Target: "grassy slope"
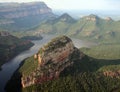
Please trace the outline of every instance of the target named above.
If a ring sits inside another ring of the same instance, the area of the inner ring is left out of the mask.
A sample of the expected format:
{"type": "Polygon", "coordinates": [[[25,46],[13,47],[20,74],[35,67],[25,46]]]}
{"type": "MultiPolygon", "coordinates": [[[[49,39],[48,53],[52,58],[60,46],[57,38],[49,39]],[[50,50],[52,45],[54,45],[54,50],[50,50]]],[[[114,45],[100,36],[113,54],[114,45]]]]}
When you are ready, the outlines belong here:
{"type": "MultiPolygon", "coordinates": [[[[103,45],[91,48],[92,49],[88,49],[82,48],[81,51],[82,51],[88,55],[87,53],[91,52],[89,56],[85,56],[83,59],[79,60],[75,60],[73,65],[67,68],[61,73],[60,78],[38,85],[34,85],[26,88],[21,91],[26,92],[39,91],[37,90],[44,92],[48,91],[51,92],[61,92],[65,91],[68,92],[72,91],[77,92],[83,91],[81,92],[119,92],[120,90],[120,79],[113,78],[101,76],[97,73],[101,71],[112,70],[119,70],[120,68],[120,58],[119,58],[115,56],[120,56],[116,52],[116,51],[120,52],[118,51],[119,47],[119,43],[118,45],[103,45]],[[91,55],[98,51],[102,55],[93,56],[91,55]],[[99,58],[103,55],[104,56],[103,51],[104,51],[108,54],[103,58],[99,58]],[[109,53],[113,53],[114,54],[112,58],[109,55],[109,53]],[[114,48],[116,49],[112,51],[112,48],[114,48]],[[113,59],[117,59],[118,60],[113,60],[113,59]],[[102,48],[102,52],[101,50],[102,48]]],[[[21,68],[20,66],[19,72],[24,74],[27,75],[34,70],[37,66],[37,61],[34,60],[32,55],[32,57],[29,58],[25,60],[25,61],[21,68]]],[[[11,88],[9,85],[8,89],[11,88]]],[[[15,87],[17,86],[15,85],[14,85],[15,87]]]]}
{"type": "Polygon", "coordinates": [[[38,65],[37,59],[35,62],[33,55],[32,57],[26,59],[23,65],[19,70],[19,72],[27,76],[28,75],[35,70],[38,65]]]}
{"type": "MultiPolygon", "coordinates": [[[[119,79],[114,79],[107,77],[97,75],[95,74],[102,71],[111,70],[118,70],[120,69],[120,65],[119,48],[120,45],[119,44],[117,45],[103,45],[91,48],[92,49],[88,49],[82,48],[81,51],[82,51],[86,54],[90,53],[89,57],[87,56],[86,56],[81,60],[77,60],[73,62],[75,62],[73,66],[69,67],[62,72],[60,78],[49,82],[47,82],[41,85],[34,85],[30,87],[23,89],[23,92],[29,91],[32,90],[32,91],[39,90],[44,92],[48,91],[52,92],[53,90],[54,92],[61,91],[61,92],[66,90],[67,91],[72,91],[79,92],[80,90],[84,92],[94,91],[99,92],[103,91],[104,92],[116,91],[120,91],[120,87],[119,89],[120,83],[117,81],[120,81],[119,79]],[[92,55],[96,52],[100,54],[95,56],[92,55]],[[111,53],[113,54],[108,54],[111,53]],[[95,59],[96,58],[98,59],[95,59]],[[115,60],[116,59],[118,60],[115,60]],[[104,85],[105,84],[107,85],[104,85]]],[[[30,67],[31,66],[35,63],[29,59],[28,60],[20,69],[20,72],[22,72],[26,71],[25,67],[28,66],[27,63],[28,62],[30,67]]],[[[27,70],[30,70],[29,73],[33,68],[31,69],[28,68],[27,70]]],[[[34,68],[35,69],[35,66],[34,68]]]]}
{"type": "Polygon", "coordinates": [[[21,39],[20,39],[14,36],[6,36],[8,37],[4,36],[0,36],[0,66],[14,56],[22,51],[27,49],[33,45],[34,44],[30,43],[25,45],[19,45],[22,43],[26,41],[21,39]],[[13,47],[16,46],[13,50],[9,49],[13,46],[13,47]]]}
{"type": "Polygon", "coordinates": [[[110,65],[105,65],[99,68],[98,71],[98,72],[111,71],[115,71],[120,70],[120,63],[119,65],[120,59],[120,44],[109,44],[107,45],[100,45],[95,47],[89,48],[81,48],[80,50],[84,52],[84,53],[90,57],[98,59],[98,61],[101,61],[99,62],[100,64],[102,60],[103,63],[105,60],[109,62],[107,63],[110,65]],[[109,63],[111,63],[111,62],[112,60],[115,64],[117,60],[118,64],[113,65],[109,63]]]}
{"type": "Polygon", "coordinates": [[[110,59],[115,60],[116,59],[120,59],[120,44],[108,44],[106,45],[100,45],[95,47],[89,48],[81,48],[81,52],[82,51],[87,55],[94,58],[101,59],[108,59],[109,60],[110,59]]]}
{"type": "MultiPolygon", "coordinates": [[[[62,91],[71,92],[69,91],[74,92],[110,92],[115,91],[119,92],[120,90],[120,84],[119,79],[114,79],[107,77],[96,75],[96,73],[101,67],[108,66],[117,66],[119,64],[120,66],[120,62],[117,60],[110,61],[104,60],[96,60],[96,59],[85,56],[82,60],[76,60],[73,66],[69,67],[62,72],[60,78],[56,79],[52,81],[46,82],[42,84],[36,85],[31,86],[26,88],[21,91],[26,92],[39,91],[37,90],[44,92],[48,91],[51,92],[64,92],[62,91]]],[[[120,69],[119,66],[118,69],[120,69]]]]}
{"type": "MultiPolygon", "coordinates": [[[[119,42],[120,32],[120,21],[109,20],[109,21],[98,17],[96,20],[97,21],[87,20],[84,18],[82,18],[73,22],[69,22],[61,21],[61,19],[59,20],[59,18],[50,21],[44,22],[40,25],[37,27],[33,28],[34,30],[43,32],[44,33],[60,34],[64,34],[77,38],[83,39],[90,40],[98,42],[98,41],[102,43],[111,43],[111,41],[115,43],[119,42]]],[[[61,15],[60,17],[61,18],[61,15]]]]}

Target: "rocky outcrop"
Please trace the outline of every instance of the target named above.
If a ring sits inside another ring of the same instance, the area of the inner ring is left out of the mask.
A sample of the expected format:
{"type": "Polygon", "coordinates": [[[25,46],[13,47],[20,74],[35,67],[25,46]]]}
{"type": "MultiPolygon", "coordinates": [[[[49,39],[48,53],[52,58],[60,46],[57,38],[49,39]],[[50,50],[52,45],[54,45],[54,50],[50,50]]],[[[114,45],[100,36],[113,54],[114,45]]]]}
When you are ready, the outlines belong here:
{"type": "Polygon", "coordinates": [[[99,17],[93,14],[91,14],[91,15],[83,17],[85,19],[88,21],[94,21],[92,22],[98,21],[96,20],[100,18],[99,17]]]}
{"type": "Polygon", "coordinates": [[[27,75],[22,74],[21,82],[23,87],[26,88],[24,87],[30,86],[34,84],[40,84],[46,81],[52,80],[58,78],[61,72],[66,68],[74,63],[72,59],[71,58],[72,54],[77,50],[77,51],[79,50],[75,48],[72,42],[69,38],[65,36],[60,36],[62,37],[58,37],[54,39],[43,47],[34,55],[34,60],[36,60],[32,62],[38,62],[38,67],[33,71],[35,72],[33,72],[26,76],[27,75]]]}
{"type": "Polygon", "coordinates": [[[110,17],[106,17],[105,20],[109,21],[113,21],[114,20],[110,17]]]}
{"type": "Polygon", "coordinates": [[[10,33],[5,31],[1,31],[0,34],[0,36],[9,36],[10,34],[10,33]]]}
{"type": "Polygon", "coordinates": [[[116,71],[105,71],[103,72],[104,76],[108,76],[112,78],[120,78],[120,70],[116,71]]]}

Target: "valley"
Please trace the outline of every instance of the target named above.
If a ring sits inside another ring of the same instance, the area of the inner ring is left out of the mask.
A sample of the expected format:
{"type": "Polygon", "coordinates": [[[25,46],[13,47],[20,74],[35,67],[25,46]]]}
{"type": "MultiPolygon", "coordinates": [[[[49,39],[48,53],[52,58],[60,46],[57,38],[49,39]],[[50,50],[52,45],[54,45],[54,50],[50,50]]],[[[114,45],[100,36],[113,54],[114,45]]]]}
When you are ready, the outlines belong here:
{"type": "Polygon", "coordinates": [[[1,69],[1,65],[2,65],[8,61],[21,52],[28,49],[34,45],[33,43],[28,40],[23,40],[14,36],[7,32],[2,31],[1,33],[0,31],[0,67],[1,69]]]}
{"type": "MultiPolygon", "coordinates": [[[[41,64],[40,67],[38,64],[40,63],[37,63],[39,59],[38,60],[33,57],[35,56],[32,56],[26,59],[22,65],[22,66],[18,68],[17,72],[15,72],[13,76],[9,82],[8,83],[6,89],[8,92],[11,91],[20,91],[24,92],[29,91],[37,91],[39,90],[45,92],[46,90],[51,92],[56,91],[54,92],[61,91],[65,91],[63,90],[71,91],[69,90],[79,92],[80,90],[85,92],[88,91],[95,91],[99,92],[103,91],[106,92],[113,91],[111,92],[117,91],[119,92],[120,88],[119,89],[120,85],[119,83],[120,79],[119,67],[120,65],[120,59],[113,59],[115,60],[107,59],[97,59],[96,57],[84,54],[85,51],[85,53],[89,52],[89,50],[87,51],[84,50],[85,47],[79,50],[75,50],[75,52],[69,57],[68,61],[64,60],[59,62],[60,57],[58,60],[58,62],[54,67],[54,63],[52,64],[53,61],[49,61],[49,55],[46,56],[48,57],[42,58],[48,60],[48,64],[45,60],[46,63],[41,64]],[[22,81],[21,77],[27,77],[23,80],[27,82],[24,83],[29,83],[26,85],[30,85],[28,87],[23,86],[23,84],[21,86],[21,83],[20,78],[22,81]],[[53,70],[57,69],[58,68],[59,75],[60,76],[54,77],[53,78],[54,75],[54,71],[53,73],[52,71],[53,68],[53,70]],[[14,86],[15,89],[11,89],[11,85],[14,86]],[[66,66],[67,62],[69,63],[72,62],[72,64],[68,64],[68,66],[66,66]],[[32,83],[31,79],[35,79],[34,80],[32,83]],[[62,71],[60,73],[61,68],[63,68],[62,71]],[[38,80],[38,82],[33,82],[36,80],[38,80]],[[51,77],[49,79],[49,75],[53,77],[51,77]],[[52,73],[49,73],[50,71],[52,72],[52,73]],[[44,76],[43,78],[40,76],[44,76]],[[81,85],[80,87],[77,85],[81,85]],[[49,69],[51,70],[49,71],[48,71],[49,69]],[[60,67],[59,65],[60,62],[60,67]],[[33,75],[28,75],[31,74],[33,75]],[[28,77],[28,81],[27,79],[28,77]]],[[[50,49],[53,49],[51,52],[49,49],[47,51],[51,53],[55,51],[54,50],[55,48],[61,48],[60,46],[56,47],[56,44],[54,49],[52,44],[59,38],[55,38],[49,42],[48,43],[49,45],[44,45],[47,49],[50,45],[51,46],[50,49]],[[53,43],[50,42],[54,41],[53,42],[53,43]]],[[[41,53],[41,50],[38,50],[37,54],[41,53]]],[[[88,49],[91,49],[95,47],[92,47],[88,49]]],[[[104,56],[105,55],[101,53],[101,55],[102,55],[104,56]]],[[[60,45],[63,46],[64,48],[64,45],[60,45]]],[[[48,54],[47,52],[45,55],[48,54]]],[[[61,55],[56,54],[59,56],[61,55]]],[[[105,56],[108,58],[110,57],[105,56]]],[[[43,60],[44,61],[39,61],[41,62],[45,61],[43,60]]],[[[60,44],[60,43],[61,42],[57,43],[60,44]]]]}
{"type": "MultiPolygon", "coordinates": [[[[101,11],[101,3],[97,4],[94,0],[88,3],[81,2],[81,0],[77,1],[80,5],[75,2],[73,2],[73,6],[69,6],[72,1],[68,2],[66,7],[64,7],[66,1],[61,3],[57,2],[42,1],[28,2],[24,1],[18,2],[14,2],[11,0],[12,2],[5,3],[7,2],[0,3],[0,86],[0,92],[120,92],[120,30],[120,25],[119,14],[119,10],[113,10],[118,7],[116,2],[110,4],[107,0],[103,5],[103,8],[101,11]],[[78,7],[82,7],[78,9],[74,9],[74,3],[78,7]],[[60,3],[63,6],[59,9],[55,9],[55,7],[59,7],[60,3]],[[106,6],[106,8],[111,4],[111,9],[109,6],[108,10],[104,9],[106,6]],[[85,9],[81,9],[84,7],[84,3],[85,3],[85,9]],[[96,5],[100,8],[97,10],[96,5]],[[95,5],[91,6],[92,4],[96,3],[95,5]],[[104,6],[104,4],[109,4],[107,5],[104,6]],[[86,10],[87,6],[89,8],[86,10]],[[66,8],[65,10],[62,8],[66,8]]],[[[100,0],[96,2],[101,2],[100,0]]]]}
{"type": "MultiPolygon", "coordinates": [[[[34,44],[35,45],[28,50],[21,53],[8,62],[6,63],[1,67],[2,69],[0,72],[0,77],[1,75],[0,79],[0,83],[2,83],[4,84],[1,84],[0,91],[3,92],[5,92],[3,90],[5,85],[12,75],[16,70],[19,66],[19,65],[22,61],[28,57],[32,56],[32,55],[38,51],[40,47],[42,47],[45,43],[49,42],[52,38],[57,37],[54,35],[42,35],[43,37],[43,39],[41,40],[32,41],[34,44]]],[[[97,44],[89,44],[91,43],[87,44],[89,43],[78,39],[73,39],[73,41],[76,47],[80,48],[83,47],[90,47],[95,45],[97,44]]],[[[28,64],[30,63],[28,62],[27,64],[27,62],[25,63],[29,66],[32,66],[28,64]]]]}

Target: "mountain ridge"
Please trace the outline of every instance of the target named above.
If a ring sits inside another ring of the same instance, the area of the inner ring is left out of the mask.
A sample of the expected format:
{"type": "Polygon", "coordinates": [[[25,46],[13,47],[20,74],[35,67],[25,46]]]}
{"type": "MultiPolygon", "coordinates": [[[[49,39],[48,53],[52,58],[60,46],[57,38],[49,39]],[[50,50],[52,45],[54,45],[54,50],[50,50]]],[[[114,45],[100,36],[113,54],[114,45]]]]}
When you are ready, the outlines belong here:
{"type": "MultiPolygon", "coordinates": [[[[74,37],[78,38],[83,39],[100,42],[105,43],[103,42],[108,42],[109,44],[110,40],[114,42],[118,42],[118,39],[120,35],[120,31],[119,27],[120,23],[119,21],[115,21],[109,17],[108,17],[105,19],[101,18],[98,16],[93,14],[86,16],[74,21],[75,22],[68,22],[62,21],[61,23],[61,20],[57,20],[57,21],[56,23],[56,19],[60,19],[65,15],[67,14],[64,14],[59,17],[53,20],[50,21],[52,22],[44,22],[40,25],[39,26],[34,28],[33,30],[34,30],[41,33],[54,34],[63,34],[74,37]]],[[[70,15],[65,16],[69,18],[70,15]]]]}
{"type": "Polygon", "coordinates": [[[25,29],[23,30],[30,28],[31,25],[32,27],[37,25],[41,23],[41,21],[43,21],[47,19],[53,18],[56,16],[52,13],[52,9],[47,6],[44,2],[31,2],[29,3],[3,3],[5,4],[1,3],[0,4],[0,27],[10,31],[11,28],[11,31],[15,31],[13,30],[17,31],[17,29],[21,29],[21,30],[25,29]],[[6,26],[7,24],[7,28],[6,26]]]}

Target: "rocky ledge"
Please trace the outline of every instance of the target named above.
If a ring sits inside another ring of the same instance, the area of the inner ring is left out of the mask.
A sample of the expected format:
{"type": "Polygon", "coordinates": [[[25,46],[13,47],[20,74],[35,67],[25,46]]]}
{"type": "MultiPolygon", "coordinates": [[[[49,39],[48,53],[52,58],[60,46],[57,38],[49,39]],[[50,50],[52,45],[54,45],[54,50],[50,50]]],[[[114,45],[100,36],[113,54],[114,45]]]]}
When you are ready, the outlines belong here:
{"type": "Polygon", "coordinates": [[[63,70],[69,66],[70,66],[74,63],[73,60],[72,55],[76,52],[78,52],[80,56],[80,53],[78,49],[74,47],[74,46],[71,39],[65,36],[61,36],[51,40],[51,41],[40,49],[34,56],[34,61],[32,62],[38,62],[38,65],[35,70],[28,75],[22,74],[21,82],[23,87],[24,88],[30,86],[34,84],[40,84],[44,82],[58,78],[60,74],[63,70]]]}

